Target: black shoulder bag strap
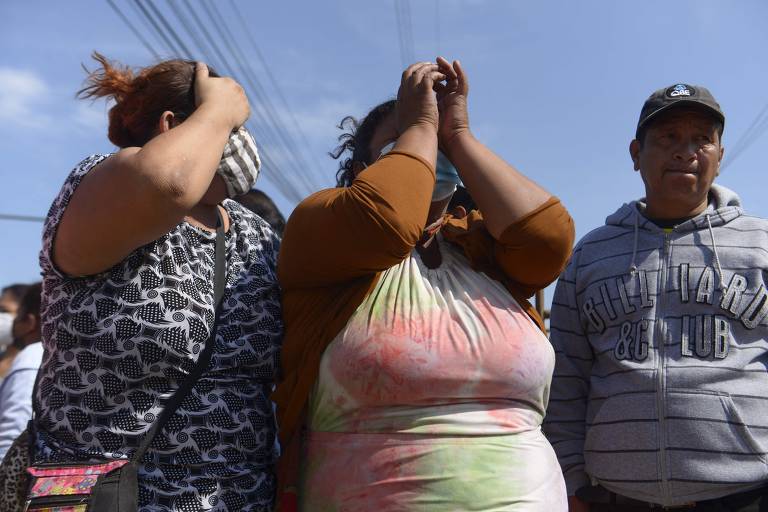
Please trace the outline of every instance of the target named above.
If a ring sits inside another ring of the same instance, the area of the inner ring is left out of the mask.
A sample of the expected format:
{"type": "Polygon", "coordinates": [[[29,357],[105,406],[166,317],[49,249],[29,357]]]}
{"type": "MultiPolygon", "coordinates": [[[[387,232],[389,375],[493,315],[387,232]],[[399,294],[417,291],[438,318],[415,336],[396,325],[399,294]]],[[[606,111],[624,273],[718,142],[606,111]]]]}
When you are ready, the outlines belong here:
{"type": "MultiPolygon", "coordinates": [[[[210,362],[215,342],[219,313],[219,307],[224,293],[226,282],[225,240],[224,223],[220,210],[217,206],[218,221],[217,225],[215,247],[214,294],[215,315],[212,330],[204,348],[191,372],[181,385],[168,401],[165,407],[145,435],[131,459],[131,463],[138,464],[148,449],[155,436],[160,432],[190,391],[210,362]]],[[[32,396],[33,402],[33,418],[29,423],[28,429],[31,433],[35,428],[34,419],[36,415],[36,399],[40,376],[39,372],[34,383],[32,396]]],[[[34,460],[33,454],[30,452],[30,461],[34,460]]]]}
{"type": "Polygon", "coordinates": [[[138,465],[155,437],[162,429],[197,382],[204,371],[209,365],[214,347],[220,309],[220,305],[224,292],[226,283],[225,268],[226,270],[224,222],[218,207],[217,208],[218,222],[216,235],[215,254],[214,295],[215,317],[213,326],[208,340],[194,367],[182,384],[171,397],[157,419],[146,433],[139,446],[131,458],[131,463],[138,465]]]}

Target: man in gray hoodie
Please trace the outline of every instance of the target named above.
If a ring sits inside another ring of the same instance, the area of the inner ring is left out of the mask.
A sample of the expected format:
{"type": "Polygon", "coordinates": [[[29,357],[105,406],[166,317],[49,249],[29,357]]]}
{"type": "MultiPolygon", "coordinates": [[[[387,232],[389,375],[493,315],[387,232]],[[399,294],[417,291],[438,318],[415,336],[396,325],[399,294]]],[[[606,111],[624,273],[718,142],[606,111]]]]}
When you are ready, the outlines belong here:
{"type": "Polygon", "coordinates": [[[565,477],[572,511],[626,511],[653,508],[685,508],[691,510],[768,510],[768,291],[768,221],[745,214],[735,193],[714,183],[723,154],[721,139],[725,117],[711,94],[704,87],[679,84],[654,92],[643,106],[629,154],[646,187],[646,198],[625,204],[579,242],[557,286],[552,306],[551,335],[557,358],[544,430],[556,451],[565,477]]]}

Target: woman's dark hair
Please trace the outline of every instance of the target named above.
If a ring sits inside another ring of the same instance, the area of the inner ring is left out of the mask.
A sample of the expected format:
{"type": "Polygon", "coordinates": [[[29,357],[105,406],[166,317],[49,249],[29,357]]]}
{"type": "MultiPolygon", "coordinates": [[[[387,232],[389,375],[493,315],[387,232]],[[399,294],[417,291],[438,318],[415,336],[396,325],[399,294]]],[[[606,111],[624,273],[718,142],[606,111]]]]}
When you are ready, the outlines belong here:
{"type": "Polygon", "coordinates": [[[17,313],[20,316],[31,314],[38,318],[40,317],[41,301],[41,296],[42,290],[40,281],[28,286],[22,298],[21,299],[17,313]]]}
{"type": "Polygon", "coordinates": [[[354,178],[353,166],[355,162],[370,164],[371,157],[370,152],[370,144],[375,131],[382,121],[395,111],[396,99],[383,102],[375,107],[360,121],[351,116],[344,117],[337,127],[346,132],[338,137],[340,144],[328,154],[335,159],[341,159],[336,176],[338,187],[350,186],[354,178]],[[350,153],[346,158],[340,158],[346,153],[350,153]]]}
{"type": "Polygon", "coordinates": [[[20,302],[26,291],[30,286],[27,284],[16,283],[2,288],[0,291],[0,295],[9,295],[16,303],[20,302]]]}
{"type": "Polygon", "coordinates": [[[272,199],[267,194],[257,189],[253,189],[245,194],[236,197],[233,199],[256,214],[269,224],[276,233],[281,237],[285,226],[285,219],[272,199]]]}
{"type": "MultiPolygon", "coordinates": [[[[190,116],[195,110],[194,86],[195,62],[180,59],[168,60],[134,71],[129,67],[112,62],[96,51],[91,55],[100,65],[100,69],[88,73],[86,84],[78,93],[79,99],[107,97],[114,99],[115,105],[109,110],[109,125],[108,138],[118,147],[140,147],[147,143],[156,133],[158,120],[164,111],[172,111],[178,121],[182,121],[190,116]]],[[[219,76],[209,66],[210,76],[219,76]]]]}

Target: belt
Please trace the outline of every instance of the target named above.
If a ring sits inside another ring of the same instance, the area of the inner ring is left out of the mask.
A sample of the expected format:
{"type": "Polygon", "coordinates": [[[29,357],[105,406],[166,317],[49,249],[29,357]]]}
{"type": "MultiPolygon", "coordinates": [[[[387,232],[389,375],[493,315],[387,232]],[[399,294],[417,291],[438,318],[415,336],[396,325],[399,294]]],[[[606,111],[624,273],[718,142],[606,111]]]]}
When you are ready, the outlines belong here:
{"type": "Polygon", "coordinates": [[[696,502],[692,501],[677,505],[667,506],[655,503],[638,500],[614,493],[599,485],[582,487],[576,491],[576,496],[587,503],[616,505],[639,508],[643,508],[661,510],[682,510],[695,508],[697,505],[712,504],[717,502],[728,501],[735,499],[752,497],[756,498],[768,495],[768,487],[761,487],[754,489],[713,499],[696,502]]]}
{"type": "Polygon", "coordinates": [[[580,488],[576,492],[576,496],[587,503],[600,504],[620,505],[624,506],[662,510],[682,510],[696,507],[696,502],[687,502],[683,504],[671,506],[666,506],[655,503],[638,500],[614,493],[599,485],[597,486],[588,486],[580,488]]]}

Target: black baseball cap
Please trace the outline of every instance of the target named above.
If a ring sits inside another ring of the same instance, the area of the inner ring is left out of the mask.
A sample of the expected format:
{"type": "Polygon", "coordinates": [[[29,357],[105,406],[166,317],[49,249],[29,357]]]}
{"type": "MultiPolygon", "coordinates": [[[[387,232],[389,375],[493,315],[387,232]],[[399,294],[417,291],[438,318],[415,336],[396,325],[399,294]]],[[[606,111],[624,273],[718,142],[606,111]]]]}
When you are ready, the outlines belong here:
{"type": "Polygon", "coordinates": [[[636,139],[642,127],[662,113],[671,109],[683,106],[690,106],[702,109],[712,115],[724,125],[725,117],[719,105],[709,91],[703,87],[680,83],[657,90],[646,100],[642,108],[636,130],[636,139]]]}

